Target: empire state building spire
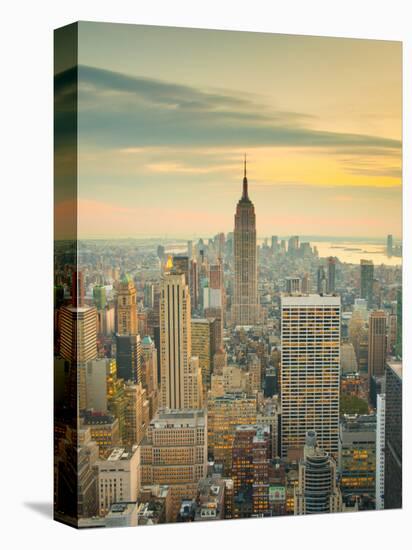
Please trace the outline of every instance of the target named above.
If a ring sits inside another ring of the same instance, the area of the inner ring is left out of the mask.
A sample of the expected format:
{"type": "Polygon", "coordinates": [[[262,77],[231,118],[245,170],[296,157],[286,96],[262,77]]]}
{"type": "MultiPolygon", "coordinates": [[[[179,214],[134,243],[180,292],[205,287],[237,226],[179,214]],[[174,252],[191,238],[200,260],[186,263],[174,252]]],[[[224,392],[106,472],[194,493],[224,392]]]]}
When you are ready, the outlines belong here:
{"type": "Polygon", "coordinates": [[[234,220],[233,246],[234,248],[234,288],[232,304],[232,324],[240,326],[252,326],[260,323],[260,307],[258,299],[257,284],[257,257],[256,234],[256,219],[254,206],[248,195],[248,188],[246,154],[244,160],[244,167],[243,190],[242,196],[237,205],[234,220]]]}
{"type": "Polygon", "coordinates": [[[248,193],[248,184],[246,168],[246,154],[245,152],[244,161],[244,172],[243,185],[243,189],[242,200],[249,200],[248,193]]]}

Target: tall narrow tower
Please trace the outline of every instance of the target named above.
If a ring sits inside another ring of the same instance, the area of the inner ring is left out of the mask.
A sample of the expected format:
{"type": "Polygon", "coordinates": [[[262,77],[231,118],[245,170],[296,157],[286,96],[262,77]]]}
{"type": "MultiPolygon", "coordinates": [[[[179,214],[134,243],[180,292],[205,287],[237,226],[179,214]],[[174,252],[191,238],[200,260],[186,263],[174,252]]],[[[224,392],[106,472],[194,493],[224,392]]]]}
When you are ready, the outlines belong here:
{"type": "Polygon", "coordinates": [[[161,405],[166,408],[173,409],[186,409],[200,407],[202,386],[201,381],[201,371],[199,367],[199,361],[197,357],[192,357],[191,332],[190,293],[183,274],[168,273],[163,276],[161,283],[160,308],[160,350],[161,372],[161,405]]]}
{"type": "Polygon", "coordinates": [[[239,325],[253,325],[259,323],[259,308],[257,292],[257,259],[256,236],[256,219],[254,206],[248,195],[248,183],[246,171],[246,157],[245,155],[244,166],[243,191],[241,198],[238,202],[235,215],[234,240],[234,293],[232,311],[232,323],[239,325]]]}
{"type": "Polygon", "coordinates": [[[386,333],[387,329],[387,320],[386,313],[381,310],[376,310],[371,313],[369,317],[369,327],[368,350],[368,370],[369,376],[383,376],[385,372],[387,341],[386,333]]]}
{"type": "Polygon", "coordinates": [[[136,289],[132,279],[128,275],[124,274],[119,284],[117,296],[117,333],[120,335],[133,335],[137,334],[137,310],[136,289]]]}
{"type": "Polygon", "coordinates": [[[136,383],[141,382],[141,346],[137,323],[137,308],[136,289],[132,279],[124,273],[118,286],[117,299],[117,318],[116,351],[117,375],[125,380],[130,380],[136,383]]]}
{"type": "Polygon", "coordinates": [[[361,259],[360,264],[360,297],[367,300],[369,310],[373,307],[374,296],[373,293],[374,265],[372,261],[361,259]]]}

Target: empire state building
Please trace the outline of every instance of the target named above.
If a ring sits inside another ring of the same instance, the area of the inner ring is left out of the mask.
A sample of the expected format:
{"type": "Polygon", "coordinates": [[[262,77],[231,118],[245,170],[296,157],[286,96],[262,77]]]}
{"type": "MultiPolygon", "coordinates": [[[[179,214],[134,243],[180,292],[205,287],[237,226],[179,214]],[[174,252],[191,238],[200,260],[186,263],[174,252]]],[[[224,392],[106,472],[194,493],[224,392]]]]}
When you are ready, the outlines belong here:
{"type": "Polygon", "coordinates": [[[246,158],[245,156],[244,167],[243,190],[242,196],[238,202],[235,215],[234,240],[234,292],[232,310],[232,320],[233,324],[244,326],[256,325],[260,319],[260,308],[258,303],[257,284],[257,258],[256,235],[256,219],[254,206],[248,195],[248,182],[246,172],[246,158]]]}

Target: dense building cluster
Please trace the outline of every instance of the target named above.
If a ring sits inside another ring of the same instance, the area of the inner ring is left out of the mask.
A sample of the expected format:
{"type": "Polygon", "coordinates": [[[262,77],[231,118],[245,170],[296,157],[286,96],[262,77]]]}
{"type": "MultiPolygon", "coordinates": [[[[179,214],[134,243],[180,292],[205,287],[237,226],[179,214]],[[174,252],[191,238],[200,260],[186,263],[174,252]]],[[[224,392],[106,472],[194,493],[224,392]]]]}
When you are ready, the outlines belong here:
{"type": "MultiPolygon", "coordinates": [[[[81,241],[75,251],[71,242],[57,241],[55,251],[55,438],[55,486],[54,503],[56,519],[82,527],[101,527],[351,511],[402,507],[402,268],[363,260],[356,264],[341,262],[338,256],[320,258],[317,248],[295,236],[257,240],[255,208],[249,196],[245,161],[242,194],[236,208],[233,232],[195,241],[140,239],[81,241]]],[[[401,246],[388,235],[387,256],[400,254],[401,246]]]]}

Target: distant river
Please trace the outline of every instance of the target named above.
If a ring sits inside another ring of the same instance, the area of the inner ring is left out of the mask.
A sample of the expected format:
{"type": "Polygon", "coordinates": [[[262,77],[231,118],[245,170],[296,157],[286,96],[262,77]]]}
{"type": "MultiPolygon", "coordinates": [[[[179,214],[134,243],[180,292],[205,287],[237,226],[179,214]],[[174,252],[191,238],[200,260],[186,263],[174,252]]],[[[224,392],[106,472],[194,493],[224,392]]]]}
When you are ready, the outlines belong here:
{"type": "Polygon", "coordinates": [[[359,264],[361,259],[372,260],[376,266],[382,264],[393,266],[402,265],[402,257],[388,257],[384,246],[382,245],[354,242],[343,243],[323,242],[316,242],[311,242],[311,247],[316,246],[320,257],[336,256],[341,262],[359,264]]]}
{"type": "MultiPolygon", "coordinates": [[[[402,258],[393,256],[389,258],[386,254],[386,249],[384,245],[380,244],[376,244],[355,242],[337,242],[315,241],[310,241],[311,247],[316,246],[320,257],[336,256],[342,262],[346,263],[359,264],[361,259],[372,260],[376,266],[382,264],[393,266],[402,265],[402,258]]],[[[186,243],[177,242],[166,245],[166,252],[170,254],[183,254],[187,252],[187,247],[186,243]]],[[[263,239],[258,239],[259,244],[263,243],[263,239]]],[[[303,243],[306,240],[302,239],[303,243]]]]}

